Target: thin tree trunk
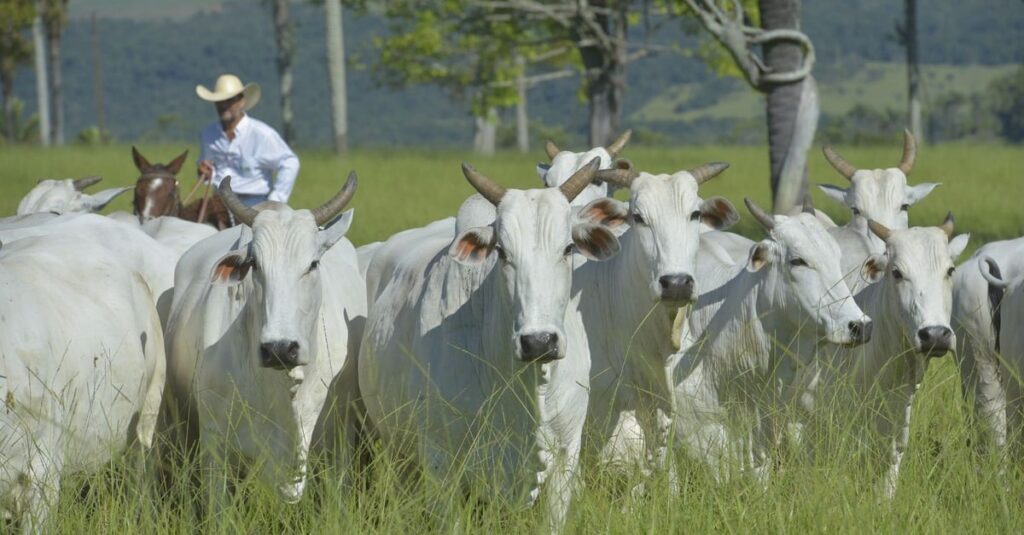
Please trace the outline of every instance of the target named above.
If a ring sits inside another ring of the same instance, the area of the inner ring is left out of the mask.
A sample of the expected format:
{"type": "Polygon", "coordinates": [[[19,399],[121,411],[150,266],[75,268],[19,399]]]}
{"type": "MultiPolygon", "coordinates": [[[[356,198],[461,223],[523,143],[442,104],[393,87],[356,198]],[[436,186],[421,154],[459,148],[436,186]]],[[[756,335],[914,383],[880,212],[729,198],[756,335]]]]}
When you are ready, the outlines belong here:
{"type": "Polygon", "coordinates": [[[919,92],[920,80],[917,40],[917,19],[916,0],[905,0],[905,22],[903,30],[903,37],[905,42],[908,83],[908,126],[918,143],[923,143],[923,134],[921,122],[921,105],[919,92]]]}
{"type": "Polygon", "coordinates": [[[496,131],[498,119],[496,108],[489,108],[485,116],[478,116],[474,118],[475,125],[474,148],[474,152],[486,155],[493,155],[495,151],[496,139],[496,131]]]}
{"type": "Polygon", "coordinates": [[[346,79],[342,11],[341,0],[325,0],[326,48],[331,100],[334,149],[337,154],[344,154],[347,150],[347,141],[348,137],[346,79]]]}
{"type": "MultiPolygon", "coordinates": [[[[51,132],[52,144],[56,146],[64,146],[64,110],[62,98],[61,38],[61,21],[55,14],[46,24],[50,96],[50,102],[52,119],[51,132]]],[[[55,3],[60,0],[48,0],[55,3]]]]}
{"type": "Polygon", "coordinates": [[[6,72],[0,72],[0,92],[2,92],[2,102],[4,118],[4,136],[8,143],[13,143],[16,139],[15,122],[14,118],[12,92],[13,90],[13,73],[6,72]]]}
{"type": "MultiPolygon", "coordinates": [[[[794,206],[797,200],[803,198],[807,190],[806,148],[801,150],[800,145],[806,143],[809,149],[817,123],[816,102],[812,111],[805,109],[802,120],[798,121],[802,95],[813,95],[816,101],[816,91],[813,80],[809,77],[801,82],[771,85],[765,88],[772,193],[776,212],[786,212],[794,206]],[[791,154],[798,156],[800,161],[786,161],[791,154]],[[780,198],[779,194],[782,189],[787,192],[786,198],[780,198]],[[795,138],[803,141],[798,145],[793,145],[795,138]],[[805,131],[811,128],[810,135],[805,131]]],[[[778,29],[799,29],[800,13],[800,0],[758,0],[762,27],[766,31],[778,29]]],[[[764,56],[769,72],[783,72],[797,70],[802,63],[803,53],[799,44],[790,41],[770,40],[764,44],[764,56]]]]}
{"type": "Polygon", "coordinates": [[[293,31],[288,12],[288,0],[273,0],[273,12],[277,50],[277,64],[280,86],[280,96],[282,131],[282,137],[290,146],[294,141],[294,117],[291,94],[293,85],[292,62],[294,54],[294,46],[293,31]]]}
{"type": "Polygon", "coordinates": [[[517,147],[520,152],[525,153],[529,151],[529,134],[527,102],[527,87],[525,67],[525,60],[522,55],[517,55],[515,59],[517,65],[518,71],[516,82],[517,91],[516,120],[516,129],[517,147]]]}
{"type": "Polygon", "coordinates": [[[618,132],[621,114],[621,107],[625,82],[625,52],[626,24],[625,9],[615,10],[614,20],[604,13],[594,16],[597,23],[616,41],[611,52],[596,44],[580,47],[580,52],[587,79],[587,92],[590,116],[589,125],[589,146],[602,146],[611,143],[618,132]]]}
{"type": "MultiPolygon", "coordinates": [[[[35,63],[37,103],[38,107],[38,118],[40,142],[42,146],[46,147],[50,146],[51,138],[51,127],[47,69],[46,62],[46,41],[44,33],[44,24],[42,18],[42,14],[45,7],[45,2],[36,2],[36,16],[32,23],[33,49],[35,63]]],[[[14,126],[8,118],[9,129],[14,126]]],[[[5,109],[11,117],[8,108],[5,103],[5,109]]]]}
{"type": "Polygon", "coordinates": [[[96,13],[93,11],[91,19],[91,30],[92,62],[94,89],[95,117],[97,126],[102,139],[106,135],[105,120],[104,97],[102,77],[102,57],[96,19],[96,13]]]}

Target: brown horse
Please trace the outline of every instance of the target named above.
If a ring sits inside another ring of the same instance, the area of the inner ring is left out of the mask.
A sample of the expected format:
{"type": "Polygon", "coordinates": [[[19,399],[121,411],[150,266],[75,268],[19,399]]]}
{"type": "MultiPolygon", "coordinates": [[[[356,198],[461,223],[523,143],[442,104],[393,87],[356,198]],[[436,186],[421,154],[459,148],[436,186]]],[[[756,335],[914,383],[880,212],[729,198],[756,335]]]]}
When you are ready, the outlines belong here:
{"type": "Polygon", "coordinates": [[[198,199],[187,205],[183,205],[179,193],[179,183],[176,177],[189,155],[187,150],[167,164],[151,164],[133,145],[132,154],[134,163],[141,174],[136,183],[133,202],[133,212],[139,219],[141,223],[160,216],[173,216],[190,221],[210,224],[220,230],[232,226],[231,216],[218,195],[204,195],[207,204],[203,220],[199,221],[200,213],[204,199],[198,199]]]}

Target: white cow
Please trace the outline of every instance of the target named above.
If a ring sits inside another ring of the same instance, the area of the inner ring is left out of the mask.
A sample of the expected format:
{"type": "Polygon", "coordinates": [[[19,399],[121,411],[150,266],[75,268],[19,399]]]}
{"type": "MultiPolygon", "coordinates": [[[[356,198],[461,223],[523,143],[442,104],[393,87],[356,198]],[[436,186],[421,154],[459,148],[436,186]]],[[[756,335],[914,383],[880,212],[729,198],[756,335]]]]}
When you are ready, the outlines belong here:
{"type": "Polygon", "coordinates": [[[875,328],[870,341],[862,346],[837,352],[831,362],[818,361],[821,372],[806,388],[805,395],[815,397],[814,391],[824,392],[835,391],[832,385],[838,384],[851,387],[856,398],[851,404],[837,403],[841,410],[869,406],[870,401],[879,400],[881,405],[873,419],[873,430],[886,440],[889,448],[888,465],[882,484],[882,492],[888,497],[894,495],[902,458],[908,444],[912,401],[924,376],[929,358],[941,356],[955,348],[955,337],[950,324],[952,283],[955,261],[967,245],[969,234],[953,237],[953,219],[950,213],[941,227],[917,227],[895,231],[869,219],[869,229],[886,244],[885,254],[871,256],[865,263],[866,278],[875,282],[857,294],[856,299],[861,308],[874,319],[875,328]]]}
{"type": "Polygon", "coordinates": [[[62,474],[97,471],[132,443],[147,449],[152,444],[156,412],[163,386],[165,360],[163,335],[156,307],[156,296],[143,277],[97,241],[81,235],[67,236],[57,233],[5,242],[0,250],[0,391],[5,396],[0,421],[0,509],[21,524],[22,532],[43,532],[48,511],[56,505],[62,474]]]}
{"type": "Polygon", "coordinates": [[[167,328],[169,408],[186,421],[183,433],[170,428],[169,437],[199,441],[208,492],[217,507],[224,504],[227,480],[236,469],[251,469],[287,503],[299,501],[305,489],[307,456],[315,426],[334,376],[355,365],[351,341],[366,314],[365,286],[359,272],[354,249],[344,236],[352,221],[352,210],[337,217],[356,191],[356,174],[352,173],[337,196],[315,210],[293,210],[283,203],[264,202],[257,209],[246,207],[230,189],[230,180],[223,181],[218,192],[240,225],[223,231],[193,246],[179,261],[175,275],[174,303],[167,328]]]}
{"type": "Polygon", "coordinates": [[[591,393],[588,417],[588,444],[609,463],[641,465],[648,459],[657,467],[664,464],[671,419],[674,412],[672,371],[675,361],[671,337],[674,312],[697,299],[701,282],[694,275],[702,224],[716,229],[731,226],[739,217],[731,203],[719,197],[701,200],[697,187],[725,170],[729,164],[713,163],[669,175],[627,172],[616,175],[606,172],[608,184],[630,189],[629,204],[605,198],[597,211],[593,202],[576,217],[604,224],[629,221],[629,227],[619,235],[623,250],[607,263],[583,262],[574,272],[573,289],[580,294],[580,306],[591,351],[591,393]]]}
{"type": "Polygon", "coordinates": [[[884,243],[868,230],[867,221],[871,219],[891,229],[908,229],[908,211],[911,206],[924,198],[940,184],[934,183],[924,183],[913,186],[908,185],[907,178],[911,172],[916,156],[916,142],[910,131],[904,131],[903,155],[897,167],[885,169],[856,169],[829,146],[823,146],[823,152],[828,162],[843,176],[850,181],[850,187],[846,189],[833,185],[823,184],[818,187],[829,197],[841,203],[850,209],[851,217],[847,224],[829,230],[839,243],[843,255],[842,266],[848,285],[855,290],[863,285],[859,274],[864,261],[870,254],[882,254],[885,249],[884,243]]]}
{"type": "Polygon", "coordinates": [[[119,195],[133,188],[125,187],[107,189],[94,194],[85,193],[84,189],[100,181],[101,177],[86,177],[88,178],[59,180],[45,179],[40,181],[19,203],[16,214],[21,215],[44,212],[51,212],[59,214],[94,212],[101,210],[115,198],[119,195]]]}
{"type": "MultiPolygon", "coordinates": [[[[195,244],[217,233],[217,229],[210,225],[197,223],[172,216],[163,216],[150,219],[141,225],[141,230],[158,242],[172,250],[180,256],[195,244]]],[[[130,225],[138,225],[138,220],[133,216],[134,222],[126,222],[130,225]]]]}
{"type": "Polygon", "coordinates": [[[606,227],[590,223],[573,224],[570,203],[590,182],[598,166],[595,160],[559,188],[506,190],[464,163],[465,178],[497,209],[494,225],[462,231],[449,246],[408,254],[381,291],[368,319],[359,360],[359,383],[369,418],[386,445],[431,479],[467,489],[481,483],[491,486],[485,495],[515,503],[535,503],[543,488],[549,525],[555,532],[563,525],[575,483],[581,437],[587,406],[590,358],[571,290],[574,251],[596,259],[608,258],[618,250],[618,240],[606,227]]]}
{"type": "Polygon", "coordinates": [[[795,216],[768,215],[746,198],[747,208],[770,235],[750,248],[746,262],[733,269],[731,278],[723,285],[701,295],[682,328],[682,350],[675,368],[676,437],[689,451],[705,461],[718,478],[731,467],[750,470],[763,479],[768,476],[767,453],[776,438],[769,416],[777,407],[781,387],[796,380],[799,369],[811,361],[821,341],[849,345],[862,344],[871,338],[872,321],[855,303],[840,271],[838,244],[811,210],[795,216]]]}
{"type": "MultiPolygon", "coordinates": [[[[599,170],[608,170],[613,168],[615,159],[628,143],[632,134],[632,130],[627,130],[607,147],[595,147],[587,151],[578,153],[562,150],[550,140],[546,142],[545,149],[547,156],[551,160],[550,164],[538,164],[536,169],[539,177],[547,187],[559,187],[570,177],[595,158],[599,158],[599,170]]],[[[598,176],[571,203],[576,207],[584,206],[595,200],[608,196],[613,192],[614,184],[610,184],[598,176]]]]}

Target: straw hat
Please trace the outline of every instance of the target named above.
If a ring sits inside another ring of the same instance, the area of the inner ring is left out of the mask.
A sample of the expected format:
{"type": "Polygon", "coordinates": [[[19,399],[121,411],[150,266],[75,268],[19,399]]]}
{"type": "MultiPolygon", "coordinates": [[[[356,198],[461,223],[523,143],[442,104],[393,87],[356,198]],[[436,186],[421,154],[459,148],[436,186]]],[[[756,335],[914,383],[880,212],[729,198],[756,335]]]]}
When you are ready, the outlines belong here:
{"type": "Polygon", "coordinates": [[[241,93],[244,93],[245,107],[246,111],[256,105],[260,98],[261,92],[259,85],[255,83],[243,84],[237,76],[230,74],[222,74],[216,81],[215,87],[212,91],[201,84],[196,86],[196,92],[199,98],[211,102],[217,102],[227,100],[241,93]]]}

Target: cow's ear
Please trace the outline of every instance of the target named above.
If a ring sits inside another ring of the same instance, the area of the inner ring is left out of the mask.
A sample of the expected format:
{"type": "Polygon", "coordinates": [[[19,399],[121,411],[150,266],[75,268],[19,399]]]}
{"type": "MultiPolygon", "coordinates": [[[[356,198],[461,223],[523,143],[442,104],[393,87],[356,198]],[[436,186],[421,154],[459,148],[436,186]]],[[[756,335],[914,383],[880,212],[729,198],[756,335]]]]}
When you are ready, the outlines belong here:
{"type": "Polygon", "coordinates": [[[132,189],[131,187],[121,187],[119,188],[113,188],[104,190],[91,195],[83,195],[83,202],[90,211],[97,211],[101,210],[111,202],[119,195],[132,189]]]}
{"type": "Polygon", "coordinates": [[[819,184],[818,186],[820,190],[824,192],[827,197],[836,201],[845,206],[846,204],[846,196],[848,190],[840,187],[829,184],[819,184]]]}
{"type": "Polygon", "coordinates": [[[619,227],[628,221],[628,205],[621,201],[611,198],[603,197],[590,202],[579,210],[577,217],[578,222],[577,225],[586,224],[595,224],[614,229],[619,227]]]}
{"type": "Polygon", "coordinates": [[[861,270],[861,279],[870,284],[877,282],[883,278],[887,268],[888,260],[887,256],[883,254],[872,254],[863,262],[861,270]]]}
{"type": "Polygon", "coordinates": [[[320,249],[322,254],[332,247],[336,243],[345,235],[351,226],[354,215],[354,208],[346,211],[332,221],[317,234],[320,241],[320,249]]]}
{"type": "Polygon", "coordinates": [[[921,200],[929,194],[937,187],[942,184],[937,183],[923,183],[912,186],[906,186],[905,195],[906,203],[911,205],[921,200]]]}
{"type": "Polygon", "coordinates": [[[449,249],[449,255],[459,263],[471,266],[482,264],[495,248],[496,244],[496,237],[492,227],[475,227],[463,231],[454,241],[449,249]]]}
{"type": "Polygon", "coordinates": [[[619,240],[609,228],[603,225],[592,223],[581,223],[573,226],[573,240],[577,251],[588,259],[598,261],[606,260],[618,253],[620,246],[619,240]]]}
{"type": "Polygon", "coordinates": [[[723,197],[715,196],[704,201],[700,207],[702,223],[713,229],[720,230],[728,229],[739,221],[740,216],[732,203],[723,197]]]}
{"type": "Polygon", "coordinates": [[[767,241],[761,241],[752,246],[749,252],[746,268],[749,272],[757,272],[771,261],[772,247],[771,243],[767,241]]]}
{"type": "Polygon", "coordinates": [[[211,278],[211,283],[232,286],[241,282],[248,274],[252,267],[253,262],[244,251],[232,251],[223,257],[215,264],[211,278]]]}
{"type": "Polygon", "coordinates": [[[542,183],[546,185],[546,175],[550,168],[550,164],[538,163],[536,166],[536,171],[542,183]]]}
{"type": "Polygon", "coordinates": [[[965,249],[968,243],[970,236],[969,232],[957,236],[950,240],[949,245],[950,256],[951,260],[955,262],[965,249]]]}

